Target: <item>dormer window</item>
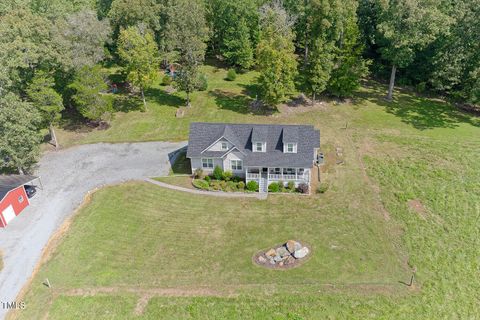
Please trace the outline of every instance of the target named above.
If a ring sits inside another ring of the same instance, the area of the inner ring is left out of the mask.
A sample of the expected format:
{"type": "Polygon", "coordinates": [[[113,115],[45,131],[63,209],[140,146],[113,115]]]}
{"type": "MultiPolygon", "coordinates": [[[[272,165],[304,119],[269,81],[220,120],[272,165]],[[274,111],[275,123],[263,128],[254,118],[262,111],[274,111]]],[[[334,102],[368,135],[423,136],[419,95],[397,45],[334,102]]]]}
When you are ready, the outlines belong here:
{"type": "Polygon", "coordinates": [[[222,142],[221,145],[221,150],[225,151],[223,150],[228,150],[228,143],[226,142],[222,142]]]}
{"type": "Polygon", "coordinates": [[[266,150],[266,143],[262,142],[255,142],[254,145],[254,150],[252,151],[257,152],[265,152],[266,150]]]}
{"type": "Polygon", "coordinates": [[[284,148],[284,152],[287,153],[297,153],[297,144],[295,143],[286,143],[285,147],[284,148]]]}

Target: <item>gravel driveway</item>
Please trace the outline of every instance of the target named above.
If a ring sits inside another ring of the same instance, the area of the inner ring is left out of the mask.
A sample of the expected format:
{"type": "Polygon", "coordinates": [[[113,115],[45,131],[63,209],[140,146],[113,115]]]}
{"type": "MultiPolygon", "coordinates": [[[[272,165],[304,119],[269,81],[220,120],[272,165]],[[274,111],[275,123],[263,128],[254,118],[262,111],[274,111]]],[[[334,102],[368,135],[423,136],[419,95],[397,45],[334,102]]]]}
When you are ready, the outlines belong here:
{"type": "Polygon", "coordinates": [[[4,318],[7,311],[2,308],[1,302],[14,301],[17,295],[30,276],[41,255],[42,250],[51,236],[73,212],[80,204],[88,191],[103,185],[134,179],[142,179],[146,177],[158,176],[167,174],[170,167],[169,158],[173,152],[185,146],[186,142],[177,143],[159,142],[148,142],[144,143],[102,144],[85,145],[45,154],[41,160],[36,174],[42,178],[43,190],[38,190],[37,194],[31,201],[31,205],[27,208],[5,228],[0,230],[0,249],[4,254],[4,268],[0,272],[0,318],[4,318]]]}

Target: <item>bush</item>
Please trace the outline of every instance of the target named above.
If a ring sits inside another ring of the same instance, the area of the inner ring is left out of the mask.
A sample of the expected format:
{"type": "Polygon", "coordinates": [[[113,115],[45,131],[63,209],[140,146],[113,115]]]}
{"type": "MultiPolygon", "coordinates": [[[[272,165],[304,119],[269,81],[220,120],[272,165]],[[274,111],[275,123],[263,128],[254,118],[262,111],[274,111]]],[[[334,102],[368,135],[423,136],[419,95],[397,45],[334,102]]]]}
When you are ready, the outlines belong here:
{"type": "Polygon", "coordinates": [[[288,189],[294,191],[295,189],[295,183],[293,181],[289,181],[288,184],[288,189]]]}
{"type": "Polygon", "coordinates": [[[298,187],[298,192],[305,194],[307,194],[309,192],[309,188],[308,184],[304,183],[300,183],[298,187]]]}
{"type": "Polygon", "coordinates": [[[219,183],[221,190],[225,190],[227,186],[227,182],[222,180],[222,181],[219,182],[219,183]]]}
{"type": "Polygon", "coordinates": [[[253,181],[249,181],[246,185],[248,191],[253,191],[251,192],[258,191],[259,186],[257,182],[252,180],[253,181]]]}
{"type": "Polygon", "coordinates": [[[208,182],[209,184],[211,180],[211,177],[207,175],[207,176],[204,177],[204,180],[208,182]]]}
{"type": "Polygon", "coordinates": [[[204,180],[197,179],[193,181],[193,184],[196,188],[204,190],[209,190],[209,184],[208,182],[204,180]]]}
{"type": "Polygon", "coordinates": [[[239,181],[238,184],[238,189],[243,190],[245,189],[245,183],[243,181],[239,181]]]}
{"type": "Polygon", "coordinates": [[[213,171],[213,177],[217,180],[222,180],[223,176],[223,171],[219,166],[215,166],[214,170],[213,171]]]}
{"type": "Polygon", "coordinates": [[[426,90],[426,84],[425,82],[421,82],[416,85],[416,91],[420,93],[424,93],[426,90]]]}
{"type": "Polygon", "coordinates": [[[317,193],[323,194],[324,193],[328,190],[328,184],[324,183],[321,183],[317,188],[317,193]]]}
{"type": "Polygon", "coordinates": [[[274,183],[271,183],[268,187],[269,192],[279,192],[280,190],[280,185],[276,182],[272,182],[274,183]]]}
{"type": "Polygon", "coordinates": [[[230,171],[224,171],[222,177],[222,179],[226,181],[230,181],[233,176],[233,173],[230,171]]]}
{"type": "Polygon", "coordinates": [[[216,191],[221,190],[220,183],[219,181],[214,180],[213,179],[210,183],[211,188],[216,191]]]}
{"type": "Polygon", "coordinates": [[[232,182],[233,181],[238,183],[241,182],[242,178],[238,176],[233,176],[232,178],[232,182]]]}
{"type": "Polygon", "coordinates": [[[226,191],[236,191],[237,189],[237,185],[236,183],[232,181],[228,181],[227,183],[226,181],[226,191]]]}
{"type": "Polygon", "coordinates": [[[194,174],[194,178],[199,179],[201,179],[203,176],[203,170],[201,168],[197,168],[196,170],[195,168],[194,174]]]}
{"type": "Polygon", "coordinates": [[[234,81],[236,80],[237,74],[235,70],[236,69],[229,69],[227,73],[227,75],[226,79],[229,81],[234,81]]]}
{"type": "Polygon", "coordinates": [[[199,91],[206,91],[208,88],[208,80],[206,75],[205,74],[201,74],[198,78],[197,89],[199,91]]]}
{"type": "Polygon", "coordinates": [[[162,84],[166,86],[171,85],[172,81],[173,81],[171,77],[172,76],[166,75],[162,78],[162,84]]]}

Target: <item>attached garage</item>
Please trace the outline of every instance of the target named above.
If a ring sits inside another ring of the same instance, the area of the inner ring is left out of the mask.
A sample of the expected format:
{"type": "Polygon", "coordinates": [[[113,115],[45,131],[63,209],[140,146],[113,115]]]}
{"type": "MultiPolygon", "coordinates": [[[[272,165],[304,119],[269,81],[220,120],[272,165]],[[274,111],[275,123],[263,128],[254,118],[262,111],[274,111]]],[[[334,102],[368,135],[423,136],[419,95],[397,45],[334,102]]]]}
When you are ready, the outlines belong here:
{"type": "Polygon", "coordinates": [[[26,191],[25,186],[31,186],[35,181],[39,181],[38,177],[26,175],[0,175],[0,227],[4,227],[23,211],[30,203],[26,191]]]}

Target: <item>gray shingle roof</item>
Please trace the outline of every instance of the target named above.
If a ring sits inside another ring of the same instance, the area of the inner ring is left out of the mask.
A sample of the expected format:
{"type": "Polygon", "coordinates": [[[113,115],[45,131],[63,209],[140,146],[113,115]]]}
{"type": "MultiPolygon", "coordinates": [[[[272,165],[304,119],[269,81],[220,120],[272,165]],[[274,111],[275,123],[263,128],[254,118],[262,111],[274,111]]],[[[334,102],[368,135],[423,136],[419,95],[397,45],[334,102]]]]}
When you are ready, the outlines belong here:
{"type": "Polygon", "coordinates": [[[246,124],[204,123],[195,122],[190,125],[189,143],[187,151],[187,157],[191,158],[200,157],[219,157],[226,152],[221,152],[203,151],[223,136],[234,144],[244,155],[244,166],[297,167],[311,167],[314,159],[314,148],[320,148],[320,132],[310,125],[280,125],[246,124]],[[256,141],[261,138],[267,143],[266,152],[252,152],[252,139],[256,141]],[[297,153],[283,153],[283,141],[297,143],[297,153]],[[296,139],[292,141],[289,139],[296,139]]]}
{"type": "Polygon", "coordinates": [[[4,200],[3,199],[9,191],[10,191],[28,183],[38,178],[36,176],[24,175],[0,175],[0,200],[4,200]]]}

